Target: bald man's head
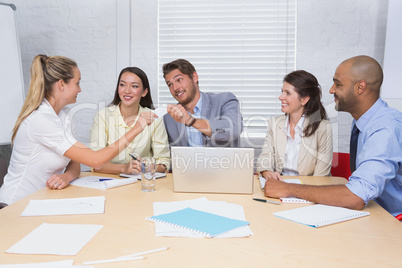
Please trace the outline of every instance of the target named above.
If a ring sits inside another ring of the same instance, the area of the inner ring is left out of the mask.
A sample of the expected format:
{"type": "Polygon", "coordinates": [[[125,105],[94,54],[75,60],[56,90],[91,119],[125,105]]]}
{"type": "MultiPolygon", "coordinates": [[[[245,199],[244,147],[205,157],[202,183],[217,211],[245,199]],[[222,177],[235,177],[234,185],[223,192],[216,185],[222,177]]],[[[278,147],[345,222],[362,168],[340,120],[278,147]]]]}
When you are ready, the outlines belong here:
{"type": "Polygon", "coordinates": [[[374,59],[368,56],[363,55],[350,58],[340,64],[345,64],[350,66],[350,73],[352,78],[355,83],[361,80],[366,80],[367,86],[372,93],[379,95],[381,86],[383,81],[383,73],[382,68],[378,62],[374,59]]]}

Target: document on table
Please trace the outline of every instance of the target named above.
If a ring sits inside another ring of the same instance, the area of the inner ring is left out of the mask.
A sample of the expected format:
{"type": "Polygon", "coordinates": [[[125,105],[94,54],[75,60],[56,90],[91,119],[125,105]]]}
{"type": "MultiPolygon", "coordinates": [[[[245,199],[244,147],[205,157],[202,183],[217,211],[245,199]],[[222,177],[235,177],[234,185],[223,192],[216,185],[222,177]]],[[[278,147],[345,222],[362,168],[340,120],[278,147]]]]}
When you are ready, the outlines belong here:
{"type": "MultiPolygon", "coordinates": [[[[281,202],[284,203],[314,203],[306,200],[293,197],[288,197],[290,198],[280,198],[281,202]]],[[[284,179],[284,182],[289,183],[299,184],[303,184],[303,182],[299,179],[284,179]]],[[[264,177],[260,176],[259,178],[261,189],[264,190],[266,180],[264,177]]]]}
{"type": "Polygon", "coordinates": [[[76,255],[96,234],[103,226],[101,225],[79,224],[54,224],[42,223],[42,224],[6,251],[6,253],[31,254],[41,254],[64,255],[76,255]]]}
{"type": "Polygon", "coordinates": [[[310,206],[297,208],[295,209],[277,212],[273,213],[275,216],[313,227],[320,227],[342,222],[366,216],[370,215],[370,213],[365,211],[354,210],[341,207],[329,206],[327,205],[317,204],[310,206]]]}
{"type": "MultiPolygon", "coordinates": [[[[188,207],[194,209],[230,218],[240,220],[246,221],[244,211],[242,206],[237,204],[228,203],[224,201],[210,201],[204,197],[201,198],[190,200],[167,202],[154,202],[153,206],[154,208],[154,216],[177,211],[188,207]]],[[[203,235],[199,234],[166,224],[160,223],[155,223],[155,228],[156,236],[185,237],[203,237],[203,235]]],[[[217,237],[247,237],[254,234],[253,233],[248,225],[237,228],[216,236],[217,237]]]]}
{"type": "Polygon", "coordinates": [[[52,199],[34,200],[30,200],[29,204],[22,213],[21,216],[34,216],[57,215],[67,215],[90,214],[100,214],[104,213],[105,209],[105,196],[96,196],[94,197],[73,198],[61,199],[52,199]]]}
{"type": "Polygon", "coordinates": [[[33,263],[13,264],[8,264],[0,265],[0,268],[53,268],[57,267],[58,268],[82,268],[86,267],[87,268],[94,267],[92,266],[87,266],[75,265],[73,264],[74,260],[66,260],[62,261],[43,262],[39,263],[33,263]]]}
{"type": "Polygon", "coordinates": [[[138,178],[130,178],[122,179],[112,178],[93,176],[89,176],[85,177],[81,177],[74,180],[69,184],[77,186],[92,188],[104,190],[112,188],[130,184],[134,183],[138,181],[138,178]]]}
{"type": "MultiPolygon", "coordinates": [[[[284,179],[284,182],[291,183],[299,184],[303,184],[303,182],[299,179],[284,179]]],[[[266,179],[264,177],[260,176],[259,178],[261,189],[262,190],[264,190],[266,179]]]]}

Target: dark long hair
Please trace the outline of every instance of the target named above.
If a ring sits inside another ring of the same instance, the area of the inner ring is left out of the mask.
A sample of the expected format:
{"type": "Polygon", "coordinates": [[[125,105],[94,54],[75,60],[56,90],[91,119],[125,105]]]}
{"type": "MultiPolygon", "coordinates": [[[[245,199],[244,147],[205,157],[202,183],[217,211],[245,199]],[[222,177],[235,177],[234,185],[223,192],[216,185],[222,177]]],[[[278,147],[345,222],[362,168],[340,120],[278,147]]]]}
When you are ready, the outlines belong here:
{"type": "Polygon", "coordinates": [[[288,74],[284,77],[284,81],[290,84],[295,87],[295,91],[299,94],[300,98],[306,97],[310,97],[304,108],[303,114],[309,117],[310,124],[303,130],[304,135],[308,137],[314,134],[323,119],[328,119],[326,111],[321,102],[321,88],[316,77],[312,74],[303,70],[298,70],[288,74]]]}
{"type": "Polygon", "coordinates": [[[125,67],[120,73],[118,79],[114,97],[113,101],[109,104],[109,106],[113,105],[117,105],[121,102],[120,98],[119,93],[118,91],[121,77],[124,73],[129,72],[135,74],[141,79],[143,87],[143,89],[148,89],[146,96],[142,97],[140,101],[140,106],[145,107],[152,109],[154,109],[149,83],[147,76],[144,71],[137,67],[125,67]]]}

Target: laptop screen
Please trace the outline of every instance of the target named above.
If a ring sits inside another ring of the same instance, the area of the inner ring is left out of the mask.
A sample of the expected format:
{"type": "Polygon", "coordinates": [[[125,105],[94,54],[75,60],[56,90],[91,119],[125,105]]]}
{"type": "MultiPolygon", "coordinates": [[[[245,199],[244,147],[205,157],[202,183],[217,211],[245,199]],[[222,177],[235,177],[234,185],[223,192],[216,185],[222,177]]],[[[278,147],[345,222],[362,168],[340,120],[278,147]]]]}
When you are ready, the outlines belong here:
{"type": "Polygon", "coordinates": [[[172,159],[172,168],[174,187],[174,192],[194,192],[217,193],[234,193],[251,194],[253,190],[254,166],[253,168],[254,158],[254,148],[248,148],[195,147],[171,147],[172,159]]]}

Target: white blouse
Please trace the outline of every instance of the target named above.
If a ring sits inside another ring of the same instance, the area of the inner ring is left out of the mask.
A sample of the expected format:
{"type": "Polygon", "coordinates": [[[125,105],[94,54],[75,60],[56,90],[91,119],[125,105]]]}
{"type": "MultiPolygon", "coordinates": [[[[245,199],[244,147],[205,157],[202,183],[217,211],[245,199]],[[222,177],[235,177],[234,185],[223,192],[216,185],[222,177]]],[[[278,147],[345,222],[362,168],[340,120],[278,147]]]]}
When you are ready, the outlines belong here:
{"type": "Polygon", "coordinates": [[[281,175],[288,176],[298,176],[299,174],[297,170],[298,155],[299,153],[301,140],[302,140],[303,131],[303,127],[305,116],[303,115],[297,124],[295,128],[295,135],[294,140],[290,133],[289,115],[287,115],[285,126],[286,133],[287,137],[286,152],[284,162],[284,168],[281,175]]]}
{"type": "Polygon", "coordinates": [[[47,180],[54,174],[62,174],[70,161],[71,160],[63,155],[67,150],[77,142],[71,132],[71,119],[68,115],[68,109],[63,109],[57,115],[47,100],[43,100],[40,106],[25,119],[21,124],[15,137],[8,172],[4,179],[4,183],[0,189],[0,202],[11,204],[28,195],[46,186],[47,180]]]}

